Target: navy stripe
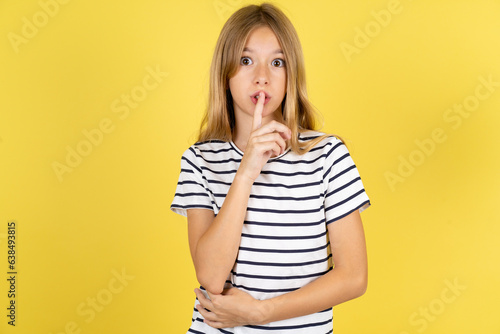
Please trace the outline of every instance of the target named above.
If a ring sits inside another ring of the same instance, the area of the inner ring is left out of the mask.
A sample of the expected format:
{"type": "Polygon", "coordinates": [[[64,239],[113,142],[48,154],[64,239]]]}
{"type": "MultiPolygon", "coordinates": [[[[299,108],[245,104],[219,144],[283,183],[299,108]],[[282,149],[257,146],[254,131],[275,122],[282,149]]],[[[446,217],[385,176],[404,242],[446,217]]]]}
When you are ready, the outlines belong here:
{"type": "MultiPolygon", "coordinates": [[[[227,331],[223,329],[218,329],[221,333],[228,334],[234,334],[231,332],[227,331]]],[[[203,323],[203,319],[202,318],[199,318],[195,319],[195,321],[203,323]]],[[[196,331],[193,333],[200,333],[205,334],[204,332],[200,332],[196,331]]],[[[193,329],[189,329],[190,332],[193,329]]]]}
{"type": "Polygon", "coordinates": [[[323,207],[317,208],[319,209],[298,210],[288,210],[268,209],[264,209],[251,207],[247,207],[247,211],[262,212],[270,213],[285,214],[301,214],[314,213],[318,212],[323,211],[323,207]]]}
{"type": "Polygon", "coordinates": [[[329,220],[326,224],[328,225],[333,222],[342,218],[357,210],[358,210],[362,207],[367,204],[369,204],[371,205],[369,200],[367,200],[355,208],[339,216],[329,220]]]}
{"type": "Polygon", "coordinates": [[[201,166],[201,169],[207,171],[208,171],[214,174],[232,174],[237,172],[237,170],[236,169],[228,170],[219,171],[213,170],[205,166],[201,166]]]}
{"type": "Polygon", "coordinates": [[[314,152],[320,150],[324,150],[326,147],[334,145],[333,144],[333,142],[327,142],[323,145],[322,146],[318,146],[311,148],[312,149],[308,151],[310,152],[314,152]]]}
{"type": "Polygon", "coordinates": [[[276,223],[266,222],[248,221],[244,221],[244,224],[250,225],[267,226],[288,227],[297,227],[314,226],[319,225],[325,223],[325,218],[320,220],[316,222],[300,223],[276,223]]]}
{"type": "MultiPolygon", "coordinates": [[[[281,183],[268,184],[260,182],[254,182],[253,184],[254,186],[258,186],[274,188],[281,187],[289,189],[305,187],[315,186],[323,183],[323,181],[316,181],[318,182],[313,182],[300,184],[290,185],[281,184],[281,183]]],[[[203,179],[205,179],[208,183],[217,184],[221,184],[229,186],[231,186],[232,182],[226,182],[217,180],[207,179],[203,175],[203,179]]],[[[213,172],[216,174],[227,174],[232,173],[237,171],[222,171],[220,172],[213,172]]],[[[209,168],[203,167],[203,169],[207,169],[209,168]]]]}
{"type": "Polygon", "coordinates": [[[284,249],[265,249],[257,248],[243,247],[239,247],[239,251],[240,250],[251,252],[275,253],[304,253],[313,252],[324,249],[328,247],[329,243],[327,243],[324,245],[319,247],[306,249],[292,249],[288,250],[284,249]]]}
{"type": "Polygon", "coordinates": [[[273,289],[267,289],[259,288],[249,287],[242,285],[234,285],[234,287],[244,289],[248,291],[260,292],[267,293],[286,293],[294,291],[299,289],[298,287],[296,288],[273,289]]]}
{"type": "Polygon", "coordinates": [[[294,201],[304,201],[317,199],[321,197],[322,197],[322,194],[318,195],[302,197],[295,197],[279,196],[281,197],[262,195],[256,195],[252,194],[251,193],[250,198],[261,199],[276,200],[283,201],[287,200],[294,201]]]}
{"type": "Polygon", "coordinates": [[[205,144],[216,143],[227,143],[227,142],[222,140],[216,139],[209,139],[209,140],[198,142],[195,143],[196,146],[200,146],[205,144]]]}
{"type": "Polygon", "coordinates": [[[239,264],[253,265],[260,266],[284,267],[295,267],[306,266],[325,262],[330,258],[333,256],[330,253],[327,257],[322,259],[311,261],[292,263],[282,263],[262,262],[250,261],[240,260],[236,260],[236,263],[239,264]]]}
{"type": "Polygon", "coordinates": [[[226,334],[233,334],[233,332],[230,332],[223,329],[218,329],[221,333],[226,334]]]}
{"type": "Polygon", "coordinates": [[[184,197],[189,196],[198,196],[209,197],[209,195],[205,193],[178,193],[176,192],[174,196],[184,197]]]}
{"type": "Polygon", "coordinates": [[[274,162],[278,163],[295,165],[296,164],[312,164],[319,160],[320,159],[326,157],[326,153],[324,153],[311,160],[301,160],[293,161],[281,159],[278,159],[270,161],[268,162],[274,162]]]}
{"type": "Polygon", "coordinates": [[[303,279],[322,276],[323,275],[329,272],[332,268],[331,266],[329,270],[317,273],[314,273],[306,275],[282,276],[277,276],[259,275],[255,275],[239,273],[231,270],[231,274],[238,277],[242,277],[255,279],[272,280],[288,280],[303,279]]]}
{"type": "Polygon", "coordinates": [[[325,325],[329,323],[332,323],[332,319],[328,319],[327,321],[305,324],[301,325],[287,326],[281,326],[273,327],[263,326],[249,325],[244,327],[246,327],[255,329],[268,330],[288,330],[304,328],[320,326],[325,325]]]}
{"type": "Polygon", "coordinates": [[[173,205],[170,207],[174,208],[186,210],[192,208],[204,208],[208,209],[213,210],[213,207],[205,205],[199,204],[194,204],[192,205],[183,205],[185,206],[177,205],[173,205]]]}
{"type": "Polygon", "coordinates": [[[325,211],[326,212],[330,211],[330,210],[348,202],[351,200],[366,191],[364,189],[363,187],[361,190],[350,196],[341,201],[337,202],[334,204],[326,208],[325,211]]]}
{"type": "Polygon", "coordinates": [[[209,153],[213,153],[217,154],[218,153],[231,151],[231,148],[227,148],[218,150],[204,149],[199,148],[197,149],[201,152],[209,153]]]}
{"type": "Polygon", "coordinates": [[[331,196],[331,195],[340,191],[346,188],[356,182],[361,180],[360,177],[357,177],[355,178],[349,182],[341,186],[336,189],[333,190],[325,196],[325,198],[331,196]]]}
{"type": "Polygon", "coordinates": [[[227,182],[216,180],[211,179],[209,180],[205,178],[207,177],[203,176],[203,179],[207,181],[207,183],[212,184],[220,184],[228,186],[228,187],[231,186],[232,182],[227,182]]]}
{"type": "Polygon", "coordinates": [[[326,235],[327,231],[325,229],[325,231],[321,233],[316,235],[302,236],[278,236],[258,235],[252,234],[252,235],[244,233],[241,234],[242,237],[253,238],[260,239],[264,239],[285,240],[293,240],[312,239],[317,238],[326,235]]]}
{"type": "Polygon", "coordinates": [[[181,168],[181,173],[189,173],[194,174],[194,171],[193,171],[189,169],[185,169],[181,168]]]}
{"type": "Polygon", "coordinates": [[[205,187],[201,184],[195,181],[189,180],[186,180],[178,182],[178,186],[179,185],[191,184],[199,186],[204,188],[205,187]]]}
{"type": "Polygon", "coordinates": [[[261,174],[271,175],[288,176],[307,175],[313,175],[319,171],[322,170],[322,167],[318,167],[318,168],[312,171],[308,172],[296,172],[290,173],[271,171],[261,171],[261,174]]]}
{"type": "Polygon", "coordinates": [[[337,178],[343,175],[353,169],[356,169],[356,166],[354,165],[352,165],[350,166],[344,170],[331,177],[328,182],[330,183],[337,178]]]}
{"type": "Polygon", "coordinates": [[[241,159],[237,159],[231,158],[223,160],[209,160],[200,155],[196,155],[203,160],[208,163],[213,164],[223,164],[233,162],[241,163],[241,159]]]}
{"type": "Polygon", "coordinates": [[[298,138],[300,142],[301,141],[309,141],[320,137],[322,135],[317,135],[319,136],[304,137],[300,137],[298,138]]]}
{"type": "MultiPolygon", "coordinates": [[[[251,194],[249,198],[262,199],[280,201],[301,201],[299,202],[314,200],[319,198],[324,197],[324,194],[302,197],[293,197],[281,196],[279,197],[275,196],[259,195],[251,194]]],[[[223,193],[214,193],[213,195],[216,197],[223,197],[227,196],[227,192],[223,193]]]]}
{"type": "Polygon", "coordinates": [[[258,182],[254,182],[254,186],[271,187],[281,187],[289,189],[305,187],[309,187],[318,185],[322,183],[322,181],[316,181],[318,182],[314,182],[299,184],[291,185],[287,185],[279,183],[269,184],[258,182]]]}
{"type": "Polygon", "coordinates": [[[232,162],[236,162],[240,163],[241,162],[241,158],[235,159],[236,158],[231,158],[223,160],[211,160],[207,159],[203,156],[193,151],[193,152],[197,158],[201,159],[206,162],[212,164],[222,164],[232,162]]]}

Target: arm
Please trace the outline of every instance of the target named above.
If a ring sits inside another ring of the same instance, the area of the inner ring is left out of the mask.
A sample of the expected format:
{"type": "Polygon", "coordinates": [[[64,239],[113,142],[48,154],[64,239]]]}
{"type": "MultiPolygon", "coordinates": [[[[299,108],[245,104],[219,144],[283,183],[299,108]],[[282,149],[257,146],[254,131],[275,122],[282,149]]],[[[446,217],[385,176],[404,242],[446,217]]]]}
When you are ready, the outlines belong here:
{"type": "Polygon", "coordinates": [[[214,296],[210,295],[211,301],[207,299],[198,291],[195,291],[202,307],[197,307],[211,327],[222,328],[252,324],[257,325],[310,314],[321,311],[362,295],[366,291],[367,283],[367,263],[366,246],[360,213],[356,210],[347,216],[329,224],[328,229],[331,244],[332,256],[335,266],[331,271],[299,289],[271,299],[261,301],[254,299],[247,294],[236,289],[227,290],[224,295],[214,296]],[[207,312],[203,307],[211,311],[207,312]]]}
{"type": "Polygon", "coordinates": [[[347,216],[328,225],[328,229],[331,245],[332,256],[335,267],[328,273],[300,289],[263,302],[263,306],[268,316],[264,319],[264,323],[271,322],[318,312],[363,295],[367,287],[367,262],[366,247],[363,228],[359,212],[357,210],[347,216]]]}
{"type": "Polygon", "coordinates": [[[191,209],[187,211],[189,243],[192,258],[199,283],[208,291],[213,294],[222,294],[226,279],[236,260],[241,237],[241,233],[251,189],[253,183],[260,173],[262,168],[273,153],[277,155],[281,154],[286,148],[285,140],[290,138],[291,132],[285,125],[275,121],[269,123],[261,127],[264,96],[262,95],[255,108],[251,134],[243,157],[235,177],[222,206],[216,218],[212,211],[204,209],[191,209]]]}
{"type": "Polygon", "coordinates": [[[243,178],[236,176],[230,188],[223,205],[218,215],[214,218],[214,211],[203,209],[193,209],[187,210],[188,228],[188,236],[191,255],[194,265],[198,281],[208,291],[214,294],[221,294],[227,277],[234,264],[237,254],[241,236],[241,232],[246,211],[249,196],[252,183],[243,178]]]}

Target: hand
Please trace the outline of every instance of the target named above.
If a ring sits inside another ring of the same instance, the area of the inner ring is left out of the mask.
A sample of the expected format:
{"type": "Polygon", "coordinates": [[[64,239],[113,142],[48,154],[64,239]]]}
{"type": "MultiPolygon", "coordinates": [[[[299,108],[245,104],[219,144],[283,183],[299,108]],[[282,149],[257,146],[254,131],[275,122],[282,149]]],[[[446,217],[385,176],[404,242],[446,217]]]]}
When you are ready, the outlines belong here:
{"type": "Polygon", "coordinates": [[[285,140],[291,139],[291,130],[285,125],[274,120],[261,127],[262,119],[262,115],[265,98],[265,94],[261,92],[255,108],[252,125],[252,129],[239,170],[242,173],[248,177],[253,181],[258,177],[263,167],[272,155],[278,156],[284,152],[287,145],[285,140]]]}
{"type": "Polygon", "coordinates": [[[262,308],[262,303],[248,294],[236,288],[225,289],[220,295],[214,295],[207,291],[210,299],[205,298],[204,294],[198,289],[194,290],[200,304],[196,305],[197,309],[205,319],[204,322],[208,325],[214,328],[230,328],[238,326],[264,324],[265,314],[262,308]]]}

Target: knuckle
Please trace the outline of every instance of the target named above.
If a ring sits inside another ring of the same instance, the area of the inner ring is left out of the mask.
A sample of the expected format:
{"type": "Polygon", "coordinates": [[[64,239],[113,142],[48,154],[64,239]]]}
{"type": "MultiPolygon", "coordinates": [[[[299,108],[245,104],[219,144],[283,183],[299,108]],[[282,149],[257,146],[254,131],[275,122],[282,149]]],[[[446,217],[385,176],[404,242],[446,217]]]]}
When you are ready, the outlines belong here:
{"type": "Polygon", "coordinates": [[[273,120],[270,122],[270,126],[273,126],[271,127],[275,128],[279,125],[277,124],[281,124],[278,122],[279,121],[273,120]]]}

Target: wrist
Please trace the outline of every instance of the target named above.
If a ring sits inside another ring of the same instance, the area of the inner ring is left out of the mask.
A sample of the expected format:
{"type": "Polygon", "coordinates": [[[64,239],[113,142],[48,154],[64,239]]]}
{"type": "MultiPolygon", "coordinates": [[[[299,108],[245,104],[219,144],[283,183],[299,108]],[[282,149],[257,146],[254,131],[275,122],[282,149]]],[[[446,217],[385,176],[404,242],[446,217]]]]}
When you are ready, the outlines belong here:
{"type": "Polygon", "coordinates": [[[270,323],[274,313],[274,304],[272,299],[268,299],[266,300],[259,300],[256,309],[255,309],[257,313],[256,318],[257,325],[265,325],[269,323],[270,323]]]}
{"type": "Polygon", "coordinates": [[[253,184],[255,180],[251,178],[252,177],[246,175],[242,172],[239,170],[238,170],[235,175],[233,183],[235,182],[240,183],[247,186],[251,187],[253,184]]]}

